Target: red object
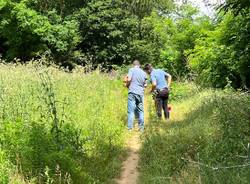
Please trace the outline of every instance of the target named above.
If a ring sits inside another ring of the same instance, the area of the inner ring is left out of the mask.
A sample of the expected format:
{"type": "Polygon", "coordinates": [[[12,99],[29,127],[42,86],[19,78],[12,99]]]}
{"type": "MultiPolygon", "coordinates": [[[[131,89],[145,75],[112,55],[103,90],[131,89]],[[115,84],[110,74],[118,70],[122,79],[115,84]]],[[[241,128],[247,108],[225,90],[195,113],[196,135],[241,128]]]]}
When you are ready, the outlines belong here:
{"type": "Polygon", "coordinates": [[[168,106],[168,111],[171,111],[172,107],[171,109],[171,106],[168,106]]]}

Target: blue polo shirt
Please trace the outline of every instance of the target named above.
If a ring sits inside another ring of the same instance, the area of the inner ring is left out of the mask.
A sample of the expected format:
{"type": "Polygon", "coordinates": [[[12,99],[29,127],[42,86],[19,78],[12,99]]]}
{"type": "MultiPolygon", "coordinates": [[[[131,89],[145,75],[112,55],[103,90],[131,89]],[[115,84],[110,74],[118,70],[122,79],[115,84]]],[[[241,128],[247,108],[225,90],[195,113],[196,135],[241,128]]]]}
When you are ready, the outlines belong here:
{"type": "Polygon", "coordinates": [[[138,67],[133,67],[135,68],[131,68],[128,73],[128,76],[132,78],[131,79],[129,87],[129,93],[132,93],[140,95],[144,95],[144,90],[145,86],[144,86],[147,79],[147,75],[146,74],[142,69],[138,67]]]}
{"type": "Polygon", "coordinates": [[[160,90],[164,88],[168,88],[168,86],[166,78],[168,75],[168,73],[167,73],[161,69],[153,69],[150,75],[151,79],[151,82],[156,82],[156,89],[159,89],[160,90]]]}

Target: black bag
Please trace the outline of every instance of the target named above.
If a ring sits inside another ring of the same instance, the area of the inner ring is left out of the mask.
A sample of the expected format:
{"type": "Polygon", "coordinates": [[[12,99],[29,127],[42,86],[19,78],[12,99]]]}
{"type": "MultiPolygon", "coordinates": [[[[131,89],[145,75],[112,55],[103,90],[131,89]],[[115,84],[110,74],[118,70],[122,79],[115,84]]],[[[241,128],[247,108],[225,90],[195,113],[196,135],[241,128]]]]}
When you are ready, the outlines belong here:
{"type": "Polygon", "coordinates": [[[160,98],[168,98],[169,96],[169,92],[167,88],[163,88],[165,89],[157,90],[157,97],[160,98]]]}

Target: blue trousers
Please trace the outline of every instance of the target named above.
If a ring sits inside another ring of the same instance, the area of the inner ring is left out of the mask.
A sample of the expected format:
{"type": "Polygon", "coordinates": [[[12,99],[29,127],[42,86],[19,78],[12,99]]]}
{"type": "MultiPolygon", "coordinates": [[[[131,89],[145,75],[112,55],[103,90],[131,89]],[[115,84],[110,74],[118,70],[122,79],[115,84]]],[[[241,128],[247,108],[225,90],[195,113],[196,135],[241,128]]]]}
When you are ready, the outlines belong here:
{"type": "Polygon", "coordinates": [[[128,129],[132,129],[133,127],[133,123],[135,115],[135,112],[137,116],[138,114],[138,124],[140,129],[143,129],[144,127],[144,104],[143,106],[144,99],[143,95],[133,94],[135,93],[129,93],[128,96],[128,129]]]}

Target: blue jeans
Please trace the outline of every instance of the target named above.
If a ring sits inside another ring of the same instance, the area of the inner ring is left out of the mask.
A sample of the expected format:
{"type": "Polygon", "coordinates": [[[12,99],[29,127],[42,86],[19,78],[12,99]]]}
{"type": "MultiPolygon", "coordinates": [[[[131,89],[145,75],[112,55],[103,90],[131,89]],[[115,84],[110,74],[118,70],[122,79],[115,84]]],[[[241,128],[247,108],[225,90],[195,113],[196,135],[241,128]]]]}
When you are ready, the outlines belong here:
{"type": "Polygon", "coordinates": [[[144,108],[143,103],[144,99],[143,95],[133,94],[135,93],[129,93],[128,96],[128,129],[132,129],[133,127],[133,123],[135,115],[135,112],[138,116],[138,124],[140,129],[143,129],[144,127],[144,108]]]}

